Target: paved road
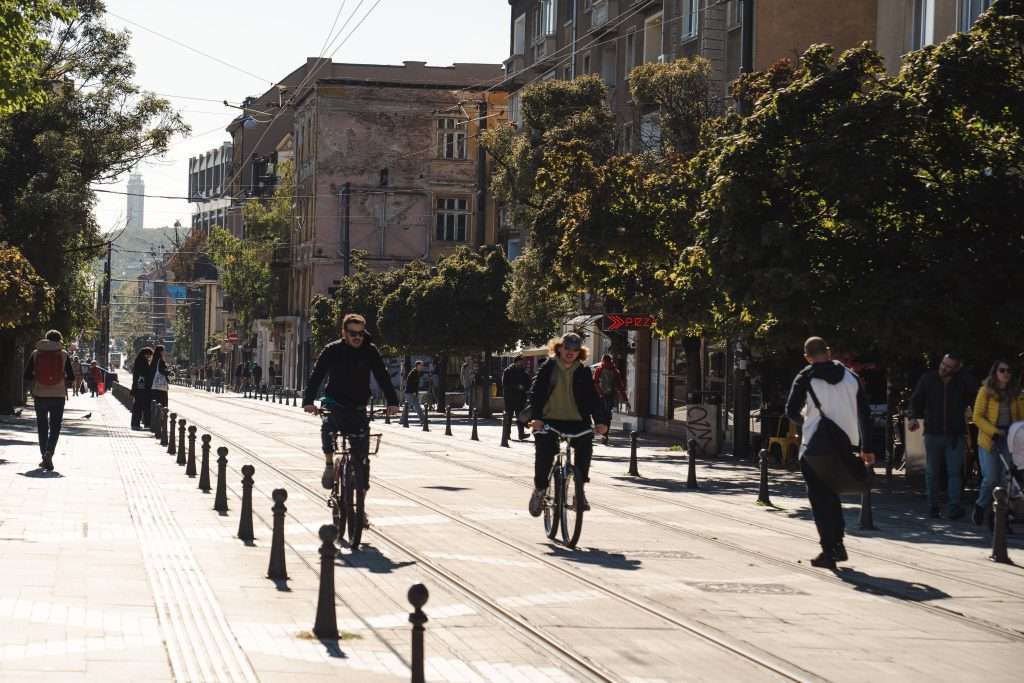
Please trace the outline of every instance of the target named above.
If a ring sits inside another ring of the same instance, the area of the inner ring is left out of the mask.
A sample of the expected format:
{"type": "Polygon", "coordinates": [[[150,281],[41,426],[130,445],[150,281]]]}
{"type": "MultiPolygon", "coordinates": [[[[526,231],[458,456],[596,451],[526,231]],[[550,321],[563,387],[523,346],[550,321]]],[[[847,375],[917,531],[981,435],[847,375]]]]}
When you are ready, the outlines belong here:
{"type": "MultiPolygon", "coordinates": [[[[35,612],[35,600],[62,597],[50,563],[82,573],[66,556],[93,541],[80,537],[82,524],[119,542],[119,558],[100,573],[125,577],[141,619],[148,618],[129,652],[118,650],[110,658],[155,666],[153,652],[167,653],[146,677],[242,680],[335,676],[338,668],[352,670],[356,680],[408,680],[408,586],[422,580],[430,589],[427,631],[428,681],[616,681],[634,683],[691,680],[905,680],[927,675],[936,680],[1010,680],[1024,651],[1024,576],[1018,568],[989,563],[984,538],[967,524],[928,524],[918,516],[919,501],[901,492],[880,496],[876,517],[880,532],[856,532],[856,505],[848,509],[850,563],[836,574],[808,567],[816,546],[810,514],[793,475],[780,475],[772,493],[776,509],[757,508],[753,470],[724,462],[700,464],[701,491],[685,490],[686,455],[654,447],[641,448],[641,480],[625,476],[625,448],[598,446],[589,490],[593,511],[587,515],[579,549],[570,550],[545,538],[541,523],[524,510],[531,489],[532,443],[499,449],[497,425],[480,426],[481,442],[469,441],[469,426],[460,418],[447,438],[439,418],[428,432],[374,422],[384,435],[382,454],[375,459],[368,508],[373,523],[358,554],[343,548],[335,570],[339,623],[346,636],[335,650],[309,638],[317,586],[317,528],[330,520],[320,489],[319,421],[294,407],[173,387],[173,408],[228,451],[232,510],[223,518],[150,436],[125,430],[127,412],[112,400],[75,399],[96,409],[94,432],[73,435],[56,458],[62,479],[10,476],[34,464],[31,446],[21,446],[14,468],[4,467],[4,512],[3,543],[28,543],[47,528],[61,529],[53,548],[36,556],[0,558],[0,571],[15,577],[0,593],[0,620],[35,612]],[[288,586],[275,586],[266,575],[271,489],[287,488],[288,586]],[[241,465],[255,465],[256,547],[246,547],[235,539],[241,465]],[[33,592],[9,587],[38,576],[33,592]],[[85,505],[86,491],[110,506],[85,505]],[[25,514],[40,507],[34,522],[25,514]]],[[[0,673],[36,671],[32,637],[9,642],[0,634],[0,673]]],[[[72,597],[113,610],[121,580],[97,583],[92,569],[72,597]]],[[[27,441],[24,417],[18,425],[2,425],[1,434],[27,441]]],[[[66,642],[78,632],[64,622],[66,642]]],[[[88,675],[91,660],[86,652],[81,669],[88,675]]],[[[1010,556],[1024,562],[1017,544],[1010,556]]]]}

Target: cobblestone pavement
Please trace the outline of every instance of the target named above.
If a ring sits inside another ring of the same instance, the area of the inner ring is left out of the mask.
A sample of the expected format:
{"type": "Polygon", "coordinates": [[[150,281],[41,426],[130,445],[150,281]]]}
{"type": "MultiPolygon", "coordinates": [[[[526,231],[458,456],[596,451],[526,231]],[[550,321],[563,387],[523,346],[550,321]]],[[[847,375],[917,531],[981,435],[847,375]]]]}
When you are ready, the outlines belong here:
{"type": "MultiPolygon", "coordinates": [[[[653,443],[639,448],[640,478],[627,477],[628,443],[621,438],[596,448],[581,546],[572,550],[545,538],[541,522],[525,512],[532,479],[532,443],[516,441],[501,449],[497,424],[484,420],[474,442],[464,414],[455,419],[451,438],[444,435],[443,416],[432,416],[431,431],[373,422],[384,435],[367,503],[372,526],[356,554],[343,545],[334,571],[340,642],[324,643],[311,635],[318,587],[318,527],[331,521],[320,487],[319,422],[296,407],[172,386],[172,409],[228,450],[229,512],[223,516],[149,433],[128,430],[128,413],[111,397],[70,399],[54,474],[39,471],[32,408],[0,425],[0,680],[317,680],[397,681],[409,679],[408,586],[421,581],[429,587],[426,670],[428,681],[610,681],[640,683],[698,680],[1012,680],[1024,653],[1024,572],[988,561],[987,537],[968,524],[925,521],[922,500],[899,485],[880,484],[874,511],[878,531],[858,531],[856,503],[847,508],[849,562],[834,574],[806,564],[817,550],[813,526],[797,476],[773,469],[772,508],[757,507],[756,470],[724,459],[698,464],[699,491],[686,490],[686,455],[653,443]],[[287,582],[269,582],[270,491],[287,488],[287,582]],[[255,465],[255,542],[247,546],[236,538],[243,464],[255,465]]],[[[1010,557],[1024,563],[1019,537],[1012,537],[1010,557]]]]}

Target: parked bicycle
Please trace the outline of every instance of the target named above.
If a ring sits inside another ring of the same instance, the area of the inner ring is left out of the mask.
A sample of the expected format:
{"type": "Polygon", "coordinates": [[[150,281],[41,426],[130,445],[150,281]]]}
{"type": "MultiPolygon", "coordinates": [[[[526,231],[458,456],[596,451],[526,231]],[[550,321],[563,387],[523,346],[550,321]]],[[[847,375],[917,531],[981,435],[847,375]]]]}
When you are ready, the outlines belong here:
{"type": "Polygon", "coordinates": [[[549,432],[555,434],[566,445],[556,455],[549,473],[542,503],[542,514],[546,535],[551,539],[555,538],[560,527],[563,543],[569,547],[575,547],[581,534],[585,506],[584,501],[584,482],[581,478],[572,458],[572,440],[592,433],[591,429],[572,434],[564,433],[546,424],[540,433],[549,432]]]}
{"type": "MultiPolygon", "coordinates": [[[[334,478],[327,504],[332,511],[333,521],[340,539],[347,537],[348,543],[352,551],[358,550],[365,524],[365,498],[369,485],[369,456],[378,454],[382,434],[365,431],[353,434],[345,433],[341,428],[330,430],[334,443],[334,478]],[[366,439],[367,445],[366,452],[360,457],[352,453],[352,440],[366,439]]],[[[331,409],[320,408],[316,412],[327,425],[332,413],[331,409]]]]}

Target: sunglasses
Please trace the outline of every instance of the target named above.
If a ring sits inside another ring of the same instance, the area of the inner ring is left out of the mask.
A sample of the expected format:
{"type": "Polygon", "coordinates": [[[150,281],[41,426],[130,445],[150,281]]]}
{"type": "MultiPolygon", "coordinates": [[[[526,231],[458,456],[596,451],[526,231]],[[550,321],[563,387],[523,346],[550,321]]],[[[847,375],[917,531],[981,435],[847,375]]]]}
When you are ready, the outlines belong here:
{"type": "Polygon", "coordinates": [[[365,330],[353,331],[355,330],[346,329],[345,331],[346,335],[353,337],[365,337],[366,335],[365,330]]]}
{"type": "Polygon", "coordinates": [[[1012,374],[1012,370],[1010,368],[1004,367],[1002,368],[998,368],[997,371],[999,373],[1012,374]]]}

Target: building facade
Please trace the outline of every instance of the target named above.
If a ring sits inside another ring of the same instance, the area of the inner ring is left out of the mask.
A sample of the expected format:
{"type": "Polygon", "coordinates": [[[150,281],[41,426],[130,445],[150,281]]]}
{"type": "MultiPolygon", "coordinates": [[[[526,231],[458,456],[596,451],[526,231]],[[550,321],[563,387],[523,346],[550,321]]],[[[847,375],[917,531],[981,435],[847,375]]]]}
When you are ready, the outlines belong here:
{"type": "Polygon", "coordinates": [[[213,226],[225,226],[231,201],[227,185],[234,169],[232,143],[225,142],[220,146],[209,150],[205,153],[189,159],[188,196],[189,202],[194,204],[191,227],[208,235],[213,226]]]}
{"type": "Polygon", "coordinates": [[[142,175],[137,173],[131,173],[127,185],[127,202],[126,227],[129,232],[140,232],[144,227],[145,184],[142,175]]]}

